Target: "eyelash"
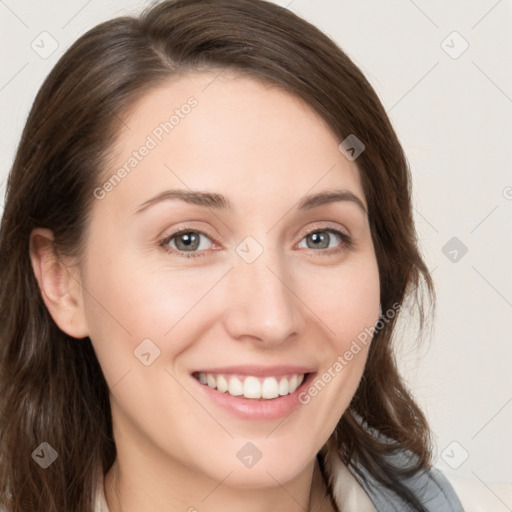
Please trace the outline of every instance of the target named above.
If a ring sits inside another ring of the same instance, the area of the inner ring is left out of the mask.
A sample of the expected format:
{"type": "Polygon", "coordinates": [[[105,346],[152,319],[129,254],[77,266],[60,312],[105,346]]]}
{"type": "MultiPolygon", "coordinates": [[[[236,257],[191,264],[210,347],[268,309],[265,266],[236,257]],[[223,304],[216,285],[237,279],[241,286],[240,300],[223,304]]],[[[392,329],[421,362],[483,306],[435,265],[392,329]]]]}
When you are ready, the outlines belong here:
{"type": "MultiPolygon", "coordinates": [[[[197,233],[205,236],[214,242],[213,238],[206,233],[200,230],[185,227],[160,240],[157,245],[169,253],[176,253],[180,256],[188,258],[196,258],[206,256],[208,255],[206,250],[190,252],[176,250],[168,246],[169,242],[174,238],[186,233],[197,233]]],[[[312,250],[317,253],[330,255],[334,255],[344,251],[352,249],[354,244],[352,238],[346,233],[337,229],[325,227],[326,228],[316,228],[306,232],[300,241],[311,234],[324,232],[334,234],[339,236],[341,240],[340,245],[333,249],[312,250]]]]}

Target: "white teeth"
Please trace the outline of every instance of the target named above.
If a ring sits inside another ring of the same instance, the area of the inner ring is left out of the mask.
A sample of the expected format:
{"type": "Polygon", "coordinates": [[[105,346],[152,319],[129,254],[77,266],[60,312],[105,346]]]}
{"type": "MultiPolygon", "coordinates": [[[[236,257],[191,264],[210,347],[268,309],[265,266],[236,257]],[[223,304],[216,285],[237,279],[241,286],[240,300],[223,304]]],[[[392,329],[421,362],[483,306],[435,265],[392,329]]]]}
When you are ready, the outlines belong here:
{"type": "Polygon", "coordinates": [[[243,396],[250,399],[272,399],[293,393],[302,383],[304,379],[304,374],[295,374],[284,377],[272,377],[260,378],[253,376],[248,376],[241,379],[235,376],[216,375],[209,373],[198,373],[197,378],[201,383],[217,390],[222,393],[226,392],[233,396],[243,396]]]}
{"type": "Polygon", "coordinates": [[[246,377],[244,381],[243,387],[243,391],[244,397],[249,398],[257,399],[261,398],[261,385],[259,381],[256,377],[246,377]]]}
{"type": "Polygon", "coordinates": [[[269,399],[275,398],[279,396],[279,390],[277,381],[275,377],[272,377],[264,379],[262,386],[261,394],[262,398],[269,399]]]}
{"type": "Polygon", "coordinates": [[[233,396],[239,396],[243,394],[243,385],[241,381],[236,377],[231,377],[229,381],[228,393],[233,396]]]}
{"type": "Polygon", "coordinates": [[[295,375],[293,375],[289,381],[289,393],[293,393],[297,388],[297,376],[295,375]]]}
{"type": "Polygon", "coordinates": [[[214,376],[210,374],[207,374],[206,377],[207,381],[207,385],[212,388],[216,388],[217,384],[216,385],[216,380],[214,376]]]}
{"type": "Polygon", "coordinates": [[[217,390],[223,393],[227,391],[228,391],[229,385],[226,379],[221,375],[219,375],[216,380],[217,384],[217,390]]]}
{"type": "Polygon", "coordinates": [[[289,386],[288,381],[286,378],[282,378],[279,383],[279,395],[283,396],[289,394],[289,386]]]}

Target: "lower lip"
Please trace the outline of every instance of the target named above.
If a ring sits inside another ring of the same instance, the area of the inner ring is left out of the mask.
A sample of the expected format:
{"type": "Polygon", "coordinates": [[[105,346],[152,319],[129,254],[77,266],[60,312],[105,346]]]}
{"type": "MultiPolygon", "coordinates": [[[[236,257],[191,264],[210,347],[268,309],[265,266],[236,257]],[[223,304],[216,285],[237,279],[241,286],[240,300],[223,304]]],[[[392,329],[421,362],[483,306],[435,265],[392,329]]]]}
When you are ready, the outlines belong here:
{"type": "Polygon", "coordinates": [[[253,420],[273,420],[282,418],[287,416],[302,404],[299,400],[299,394],[308,387],[314,376],[314,373],[309,373],[299,387],[291,394],[272,399],[249,399],[242,396],[233,396],[226,392],[222,393],[206,385],[201,384],[196,378],[192,377],[208,400],[234,415],[244,419],[253,420]]]}

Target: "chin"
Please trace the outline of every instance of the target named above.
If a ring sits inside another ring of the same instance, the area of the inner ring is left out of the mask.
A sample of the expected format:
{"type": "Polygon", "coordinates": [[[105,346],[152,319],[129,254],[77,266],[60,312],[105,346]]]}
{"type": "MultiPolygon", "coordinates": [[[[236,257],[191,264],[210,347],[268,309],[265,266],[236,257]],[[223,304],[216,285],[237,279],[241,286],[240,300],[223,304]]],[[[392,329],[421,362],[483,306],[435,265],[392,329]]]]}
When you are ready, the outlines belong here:
{"type": "Polygon", "coordinates": [[[281,486],[294,479],[308,467],[314,460],[318,451],[313,444],[308,448],[305,440],[301,439],[283,441],[282,438],[273,440],[263,438],[243,441],[238,437],[236,445],[235,457],[230,456],[218,461],[214,479],[220,481],[230,474],[225,483],[232,487],[248,489],[255,489],[275,486],[277,481],[281,486]],[[218,467],[223,466],[221,471],[218,467]]]}

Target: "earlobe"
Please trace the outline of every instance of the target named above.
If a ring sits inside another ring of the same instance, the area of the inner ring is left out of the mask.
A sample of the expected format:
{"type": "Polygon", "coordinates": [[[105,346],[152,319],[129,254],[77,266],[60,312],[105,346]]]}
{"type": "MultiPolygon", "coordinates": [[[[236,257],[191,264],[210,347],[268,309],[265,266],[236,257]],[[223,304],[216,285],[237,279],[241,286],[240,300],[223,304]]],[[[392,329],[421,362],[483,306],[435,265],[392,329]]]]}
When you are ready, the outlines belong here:
{"type": "Polygon", "coordinates": [[[44,302],[51,316],[60,329],[70,336],[77,338],[83,338],[88,336],[88,332],[84,313],[81,282],[76,267],[67,259],[59,257],[55,248],[53,232],[49,229],[37,228],[32,231],[30,238],[30,256],[33,270],[44,302]]]}

